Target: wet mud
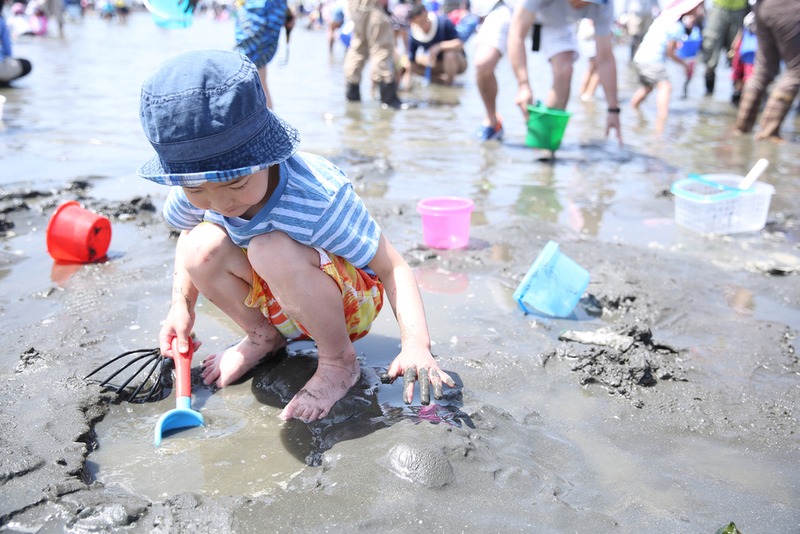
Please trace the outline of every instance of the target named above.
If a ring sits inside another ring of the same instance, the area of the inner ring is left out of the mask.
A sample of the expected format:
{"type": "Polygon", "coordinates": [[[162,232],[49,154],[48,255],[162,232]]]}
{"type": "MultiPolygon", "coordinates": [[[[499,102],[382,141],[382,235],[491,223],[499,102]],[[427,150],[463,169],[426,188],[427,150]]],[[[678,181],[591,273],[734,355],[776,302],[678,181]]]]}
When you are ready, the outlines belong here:
{"type": "MultiPolygon", "coordinates": [[[[588,524],[596,532],[625,532],[652,512],[638,511],[637,498],[620,508],[618,489],[605,495],[590,489],[597,486],[590,453],[577,442],[564,441],[571,432],[543,416],[524,390],[560,386],[595,399],[609,398],[606,428],[612,436],[632,424],[647,436],[655,432],[672,441],[682,436],[764,447],[777,463],[797,455],[798,358],[795,349],[797,330],[777,320],[754,321],[732,287],[748,288],[751,300],[759,294],[779,295],[794,309],[800,308],[800,291],[792,275],[774,276],[741,265],[724,272],[695,258],[628,246],[562,240],[569,255],[592,270],[592,283],[577,309],[566,322],[513,310],[486,311],[473,329],[435,348],[442,366],[458,378],[458,387],[430,406],[406,406],[380,398],[381,387],[397,396],[401,386],[381,384],[380,376],[392,358],[375,367],[368,353],[362,363],[362,379],[322,422],[290,421],[281,430],[285,445],[306,467],[269,494],[217,496],[188,492],[155,501],[97,481],[86,463],[99,441],[94,429],[116,403],[115,395],[81,379],[92,363],[107,359],[112,333],[127,323],[123,310],[141,294],[158,289],[165,281],[154,282],[150,266],[167,262],[173,235],[141,198],[111,204],[81,196],[85,203],[137,229],[137,247],[164,250],[159,260],[128,266],[133,250],[115,260],[81,266],[61,289],[28,295],[23,300],[44,300],[51,308],[44,326],[31,318],[13,330],[8,348],[19,355],[0,392],[2,465],[0,516],[6,532],[36,530],[156,532],[255,532],[266,516],[284,519],[272,525],[276,532],[337,530],[384,531],[416,531],[491,530],[524,531],[532,524],[552,533],[579,530],[588,524]],[[710,362],[721,349],[714,340],[723,339],[730,360],[710,362]],[[746,372],[731,376],[726,367],[733,363],[746,372]],[[489,336],[478,323],[490,324],[489,336]]],[[[513,290],[545,238],[564,238],[542,223],[518,222],[499,231],[478,226],[467,249],[439,252],[418,244],[404,251],[416,269],[439,269],[454,275],[484,275],[513,290]],[[512,258],[496,251],[505,245],[524,252],[512,258]]],[[[280,409],[316,370],[315,349],[290,348],[268,358],[242,379],[258,403],[280,409]]],[[[685,514],[682,505],[656,520],[661,526],[711,532],[731,518],[734,506],[715,505],[693,489],[678,499],[716,512],[705,518],[685,514]]],[[[372,207],[390,233],[414,216],[411,209],[379,203],[372,207]]],[[[36,198],[45,206],[17,212],[41,225],[66,192],[36,198]]],[[[761,518],[769,525],[789,528],[798,512],[784,500],[784,514],[761,518]]],[[[14,312],[21,304],[4,302],[4,313],[14,312]]],[[[643,476],[643,484],[653,484],[652,474],[643,476]]],[[[775,498],[764,494],[760,506],[775,498]]],[[[196,376],[193,388],[203,388],[196,376]]]]}
{"type": "MultiPolygon", "coordinates": [[[[198,362],[241,338],[238,329],[208,302],[200,301],[195,328],[204,343],[192,373],[193,406],[207,417],[207,426],[174,433],[154,449],[153,424],[175,404],[168,376],[155,402],[129,404],[85,377],[93,368],[126,351],[154,346],[168,307],[176,232],[159,216],[165,190],[147,188],[132,173],[152,153],[137,124],[138,87],[165,52],[194,47],[232,48],[233,30],[198,18],[194,30],[169,33],[134,15],[129,27],[90,20],[68,26],[69,38],[23,48],[48,75],[6,94],[2,189],[0,193],[0,315],[3,321],[0,393],[0,532],[252,533],[273,532],[475,532],[712,533],[734,521],[741,534],[769,534],[800,531],[799,415],[800,247],[797,142],[775,148],[725,136],[733,116],[724,96],[676,101],[664,136],[652,136],[653,115],[622,114],[627,148],[602,140],[605,104],[575,102],[569,131],[555,157],[523,146],[523,123],[506,88],[498,101],[507,128],[504,142],[478,145],[466,138],[479,121],[480,99],[473,83],[455,88],[432,87],[406,98],[415,107],[396,113],[371,102],[341,104],[341,57],[327,58],[323,34],[297,33],[291,64],[269,70],[280,112],[303,133],[303,149],[323,155],[345,170],[384,232],[412,266],[423,293],[436,359],[457,383],[428,405],[402,400],[402,379],[388,385],[380,380],[398,351],[399,335],[390,309],[385,308],[369,335],[356,343],[363,377],[322,422],[280,421],[276,414],[317,368],[313,343],[292,344],[222,391],[202,384],[198,362]],[[760,156],[774,162],[766,177],[777,190],[764,231],[734,236],[701,237],[673,226],[670,183],[690,172],[743,172],[760,156]],[[512,293],[548,239],[592,274],[581,304],[565,319],[523,312],[512,299],[512,293]],[[106,259],[86,265],[54,263],[46,253],[45,232],[50,213],[70,199],[112,219],[114,236],[106,259]],[[437,251],[424,245],[416,199],[442,194],[468,195],[476,201],[468,247],[437,251]],[[107,66],[95,54],[112,40],[120,46],[107,66]],[[310,84],[298,57],[313,65],[321,83],[310,84]],[[77,96],[65,107],[64,92],[77,96]]],[[[619,63],[622,102],[636,88],[635,71],[619,63]]],[[[508,65],[497,69],[501,87],[515,87],[508,65]]],[[[788,140],[796,136],[796,116],[784,125],[788,140]]],[[[543,95],[549,82],[543,76],[535,90],[543,95]]]]}

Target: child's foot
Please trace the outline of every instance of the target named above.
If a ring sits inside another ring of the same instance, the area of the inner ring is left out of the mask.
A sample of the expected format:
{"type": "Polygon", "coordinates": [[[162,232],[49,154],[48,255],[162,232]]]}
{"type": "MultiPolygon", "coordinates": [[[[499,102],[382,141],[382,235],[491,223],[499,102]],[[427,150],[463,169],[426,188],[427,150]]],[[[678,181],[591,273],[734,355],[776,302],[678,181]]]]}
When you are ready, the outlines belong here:
{"type": "Polygon", "coordinates": [[[329,412],[335,403],[343,397],[351,387],[357,383],[360,377],[360,368],[356,359],[352,358],[351,362],[338,361],[334,364],[321,361],[314,375],[286,406],[279,417],[284,420],[295,418],[308,422],[324,418],[329,412]]]}
{"type": "Polygon", "coordinates": [[[249,337],[244,338],[236,345],[207,357],[202,364],[203,370],[201,375],[206,386],[216,382],[217,387],[222,388],[234,382],[255,366],[264,356],[286,346],[286,339],[279,335],[274,344],[268,347],[263,344],[253,343],[249,337]]]}

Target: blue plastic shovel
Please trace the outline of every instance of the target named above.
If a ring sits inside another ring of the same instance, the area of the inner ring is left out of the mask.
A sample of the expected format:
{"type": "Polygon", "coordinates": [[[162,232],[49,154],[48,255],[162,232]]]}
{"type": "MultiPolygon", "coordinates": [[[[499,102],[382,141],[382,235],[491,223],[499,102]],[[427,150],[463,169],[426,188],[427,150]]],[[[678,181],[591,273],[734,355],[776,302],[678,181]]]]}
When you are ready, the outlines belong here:
{"type": "Polygon", "coordinates": [[[185,354],[181,354],[178,349],[178,341],[175,337],[172,341],[172,356],[175,363],[175,376],[176,408],[162,415],[156,425],[154,442],[155,446],[160,446],[162,435],[168,431],[200,426],[204,425],[203,415],[191,408],[191,365],[193,353],[192,342],[189,343],[189,351],[185,354]]]}

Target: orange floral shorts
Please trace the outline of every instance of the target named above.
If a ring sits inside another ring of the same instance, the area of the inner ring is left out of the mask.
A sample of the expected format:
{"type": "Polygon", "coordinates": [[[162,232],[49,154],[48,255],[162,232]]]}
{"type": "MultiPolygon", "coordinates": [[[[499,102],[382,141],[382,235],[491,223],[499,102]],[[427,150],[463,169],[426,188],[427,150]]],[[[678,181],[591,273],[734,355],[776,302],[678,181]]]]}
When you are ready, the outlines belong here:
{"type": "MultiPolygon", "coordinates": [[[[320,269],[331,277],[341,289],[347,326],[351,342],[366,335],[382,307],[383,301],[383,286],[378,277],[352,265],[347,260],[317,248],[320,256],[320,269]]],[[[250,293],[245,301],[247,307],[258,308],[281,333],[286,338],[292,340],[312,339],[306,329],[286,314],[276,300],[267,284],[254,270],[253,281],[250,293]]]]}

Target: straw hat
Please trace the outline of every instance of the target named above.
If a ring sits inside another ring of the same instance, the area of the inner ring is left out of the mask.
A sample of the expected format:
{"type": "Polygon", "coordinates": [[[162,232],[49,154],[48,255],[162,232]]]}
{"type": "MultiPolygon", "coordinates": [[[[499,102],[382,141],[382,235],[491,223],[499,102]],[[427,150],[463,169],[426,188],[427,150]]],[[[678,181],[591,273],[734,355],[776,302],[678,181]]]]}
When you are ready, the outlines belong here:
{"type": "Polygon", "coordinates": [[[438,18],[436,14],[428,11],[428,20],[432,23],[428,32],[423,31],[421,27],[416,24],[411,24],[411,34],[414,39],[423,44],[429,43],[435,37],[438,30],[438,18]]]}

